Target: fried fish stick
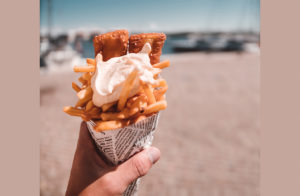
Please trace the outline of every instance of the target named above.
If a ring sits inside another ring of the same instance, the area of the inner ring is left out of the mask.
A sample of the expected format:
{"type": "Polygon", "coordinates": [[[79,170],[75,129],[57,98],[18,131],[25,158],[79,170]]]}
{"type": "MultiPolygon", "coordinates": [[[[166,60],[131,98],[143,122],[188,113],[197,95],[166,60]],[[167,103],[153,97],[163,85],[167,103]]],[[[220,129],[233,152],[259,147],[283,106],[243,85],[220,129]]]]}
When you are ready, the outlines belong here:
{"type": "Polygon", "coordinates": [[[117,57],[125,55],[127,52],[128,43],[128,39],[129,35],[127,30],[117,30],[115,31],[99,35],[94,37],[93,42],[95,54],[96,57],[98,53],[102,54],[103,57],[103,61],[106,61],[113,57],[117,57]]]}
{"type": "Polygon", "coordinates": [[[132,53],[137,53],[141,51],[143,47],[146,43],[150,43],[151,47],[151,51],[149,55],[150,59],[150,61],[152,65],[160,62],[160,58],[162,51],[163,46],[166,39],[166,35],[163,33],[141,33],[143,34],[139,34],[131,35],[129,39],[129,52],[132,53]]]}

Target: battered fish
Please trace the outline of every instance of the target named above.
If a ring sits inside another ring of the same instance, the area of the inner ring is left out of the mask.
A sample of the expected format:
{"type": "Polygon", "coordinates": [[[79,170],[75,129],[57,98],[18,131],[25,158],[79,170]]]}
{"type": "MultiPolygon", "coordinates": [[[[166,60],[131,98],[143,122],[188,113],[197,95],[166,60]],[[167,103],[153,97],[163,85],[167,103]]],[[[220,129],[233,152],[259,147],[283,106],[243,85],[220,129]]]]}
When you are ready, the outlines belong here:
{"type": "Polygon", "coordinates": [[[150,59],[150,61],[152,65],[157,63],[160,62],[160,58],[163,46],[166,39],[166,35],[163,33],[141,33],[143,34],[139,34],[131,35],[129,39],[129,52],[132,53],[138,53],[143,47],[146,42],[150,43],[152,49],[149,55],[150,59]]]}
{"type": "Polygon", "coordinates": [[[127,30],[117,30],[115,31],[99,35],[94,37],[93,42],[95,54],[95,56],[99,53],[101,53],[103,57],[103,60],[106,61],[113,57],[117,57],[121,56],[126,55],[128,46],[128,40],[129,34],[127,30]]]}

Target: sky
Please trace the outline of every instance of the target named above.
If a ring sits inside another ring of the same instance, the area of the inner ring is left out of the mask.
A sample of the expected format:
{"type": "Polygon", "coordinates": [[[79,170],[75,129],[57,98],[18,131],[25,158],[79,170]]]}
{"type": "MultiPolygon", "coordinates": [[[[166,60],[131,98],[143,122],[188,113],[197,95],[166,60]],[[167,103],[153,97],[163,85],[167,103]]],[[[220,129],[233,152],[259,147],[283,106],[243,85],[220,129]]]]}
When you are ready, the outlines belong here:
{"type": "MultiPolygon", "coordinates": [[[[66,32],[72,30],[96,29],[107,30],[125,28],[131,31],[164,31],[168,32],[191,31],[233,31],[246,30],[259,31],[260,9],[260,4],[259,0],[51,0],[52,14],[52,28],[54,32],[66,32]]],[[[40,0],[40,18],[41,34],[47,30],[48,20],[48,0],[40,0]]]]}

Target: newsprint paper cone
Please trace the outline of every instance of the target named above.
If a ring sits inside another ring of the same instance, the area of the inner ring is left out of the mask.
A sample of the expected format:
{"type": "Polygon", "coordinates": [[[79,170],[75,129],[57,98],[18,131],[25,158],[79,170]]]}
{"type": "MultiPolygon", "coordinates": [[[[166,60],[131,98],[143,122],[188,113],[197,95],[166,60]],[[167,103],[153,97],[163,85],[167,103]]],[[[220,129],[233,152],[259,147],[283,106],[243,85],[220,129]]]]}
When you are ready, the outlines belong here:
{"type": "MultiPolygon", "coordinates": [[[[131,156],[145,148],[151,146],[154,132],[157,126],[159,117],[159,113],[147,118],[139,122],[120,129],[110,130],[101,132],[97,132],[93,130],[93,122],[88,122],[88,128],[97,146],[100,151],[107,159],[113,165],[117,165],[122,163],[130,158],[131,156]]],[[[123,196],[130,196],[137,195],[137,187],[139,183],[139,179],[128,186],[123,196]]]]}

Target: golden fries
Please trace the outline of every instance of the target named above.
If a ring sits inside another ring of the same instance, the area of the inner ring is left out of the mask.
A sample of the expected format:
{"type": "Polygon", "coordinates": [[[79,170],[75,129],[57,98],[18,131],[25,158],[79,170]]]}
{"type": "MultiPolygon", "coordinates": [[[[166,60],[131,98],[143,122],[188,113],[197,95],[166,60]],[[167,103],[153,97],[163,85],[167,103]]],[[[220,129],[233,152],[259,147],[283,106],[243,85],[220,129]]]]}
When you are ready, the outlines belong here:
{"type": "Polygon", "coordinates": [[[97,62],[100,63],[114,57],[125,55],[128,47],[128,32],[123,30],[112,33],[108,33],[101,36],[96,36],[94,40],[95,52],[96,56],[95,59],[89,58],[86,59],[86,65],[73,67],[74,72],[82,74],[78,79],[79,85],[72,81],[72,87],[76,93],[78,100],[74,107],[70,106],[64,107],[63,111],[69,115],[81,117],[83,121],[88,121],[92,120],[95,123],[94,130],[99,131],[111,130],[124,127],[141,121],[167,107],[167,103],[165,99],[165,94],[168,88],[167,82],[159,76],[163,69],[170,66],[170,60],[159,62],[161,51],[165,38],[165,34],[143,34],[132,36],[129,43],[131,52],[139,52],[143,45],[147,42],[151,44],[152,50],[149,55],[150,60],[153,68],[152,70],[153,78],[157,81],[154,85],[140,81],[139,86],[135,95],[131,96],[131,92],[138,76],[138,70],[133,70],[125,80],[118,100],[98,107],[93,102],[93,90],[91,87],[91,82],[97,68],[97,62]]]}
{"type": "MultiPolygon", "coordinates": [[[[136,123],[146,118],[150,115],[166,108],[167,106],[165,99],[165,94],[168,88],[168,86],[165,80],[161,78],[157,79],[157,84],[153,85],[147,84],[141,81],[138,93],[134,96],[129,98],[130,91],[132,90],[133,85],[138,73],[137,69],[131,72],[125,81],[119,100],[114,102],[108,103],[103,105],[99,108],[94,105],[92,100],[93,92],[91,86],[91,82],[95,69],[96,61],[93,59],[87,59],[88,66],[82,67],[74,67],[74,72],[82,72],[82,76],[78,80],[82,83],[82,87],[78,86],[75,82],[72,82],[72,87],[77,93],[78,101],[74,107],[65,107],[63,111],[70,115],[81,117],[84,121],[88,121],[92,119],[98,120],[96,123],[95,130],[100,131],[109,130],[123,127],[129,124],[136,123]]],[[[164,61],[153,65],[154,69],[153,73],[154,77],[158,76],[162,69],[169,66],[169,61],[164,61]]]]}
{"type": "Polygon", "coordinates": [[[96,60],[95,59],[87,58],[86,61],[88,65],[96,66],[96,60]]]}
{"type": "Polygon", "coordinates": [[[157,79],[157,84],[152,86],[154,88],[167,86],[167,84],[165,80],[163,79],[157,79]]]}
{"type": "Polygon", "coordinates": [[[70,106],[65,106],[67,107],[64,107],[63,111],[68,114],[74,116],[80,116],[85,112],[83,110],[75,108],[70,106]]]}
{"type": "Polygon", "coordinates": [[[166,109],[167,105],[167,102],[165,101],[161,101],[157,102],[153,104],[148,106],[143,113],[143,114],[147,115],[148,114],[159,112],[158,111],[166,109]]]}
{"type": "Polygon", "coordinates": [[[95,107],[94,107],[87,113],[90,115],[94,117],[98,116],[96,117],[100,118],[101,110],[101,108],[95,107]]]}
{"type": "Polygon", "coordinates": [[[74,82],[72,82],[72,88],[77,92],[78,92],[82,89],[74,82]]]}
{"type": "Polygon", "coordinates": [[[114,129],[121,128],[128,125],[129,124],[129,120],[113,120],[111,121],[98,121],[96,122],[96,126],[94,127],[95,131],[101,132],[100,131],[110,130],[114,129]]]}
{"type": "Polygon", "coordinates": [[[134,96],[132,97],[127,100],[126,107],[129,108],[131,107],[134,102],[138,97],[139,96],[134,96]]]}
{"type": "Polygon", "coordinates": [[[78,81],[82,83],[84,86],[87,82],[82,76],[78,78],[78,81]]]}
{"type": "Polygon", "coordinates": [[[93,91],[92,93],[92,89],[89,85],[88,87],[82,90],[77,93],[77,97],[80,99],[85,99],[87,97],[92,97],[93,91]]]}
{"type": "Polygon", "coordinates": [[[102,105],[102,111],[105,112],[111,108],[115,103],[116,105],[116,102],[112,102],[110,103],[109,103],[102,105]]]}
{"type": "Polygon", "coordinates": [[[136,123],[147,118],[145,115],[141,115],[139,116],[138,116],[132,120],[132,123],[136,123]]]}
{"type": "Polygon", "coordinates": [[[159,89],[155,89],[153,93],[155,97],[156,101],[157,101],[161,100],[162,96],[164,96],[168,88],[169,87],[165,86],[159,89]]]}
{"type": "Polygon", "coordinates": [[[123,89],[122,89],[120,97],[118,103],[117,109],[120,111],[124,108],[126,102],[133,85],[135,79],[138,73],[138,70],[135,70],[131,72],[125,81],[123,89]]]}
{"type": "Polygon", "coordinates": [[[154,68],[158,68],[163,69],[170,66],[170,62],[171,61],[168,60],[164,61],[157,63],[153,65],[154,68]]]}
{"type": "Polygon", "coordinates": [[[91,75],[89,72],[85,72],[82,76],[82,78],[88,82],[89,84],[90,81],[92,76],[91,75]]]}
{"type": "Polygon", "coordinates": [[[121,112],[113,112],[101,113],[101,115],[100,115],[102,120],[105,121],[112,120],[125,119],[126,117],[124,112],[123,111],[121,112]]]}
{"type": "Polygon", "coordinates": [[[96,68],[94,67],[96,66],[74,66],[73,70],[75,71],[73,72],[94,72],[96,68]]]}
{"type": "Polygon", "coordinates": [[[153,72],[152,72],[154,77],[159,76],[157,75],[161,73],[161,69],[156,68],[153,72]]]}
{"type": "Polygon", "coordinates": [[[85,110],[88,111],[92,109],[94,105],[91,99],[87,104],[85,110]]]}
{"type": "Polygon", "coordinates": [[[143,88],[146,95],[148,99],[148,103],[151,104],[155,103],[156,102],[155,98],[153,94],[153,88],[148,84],[146,84],[142,83],[143,88]]]}

